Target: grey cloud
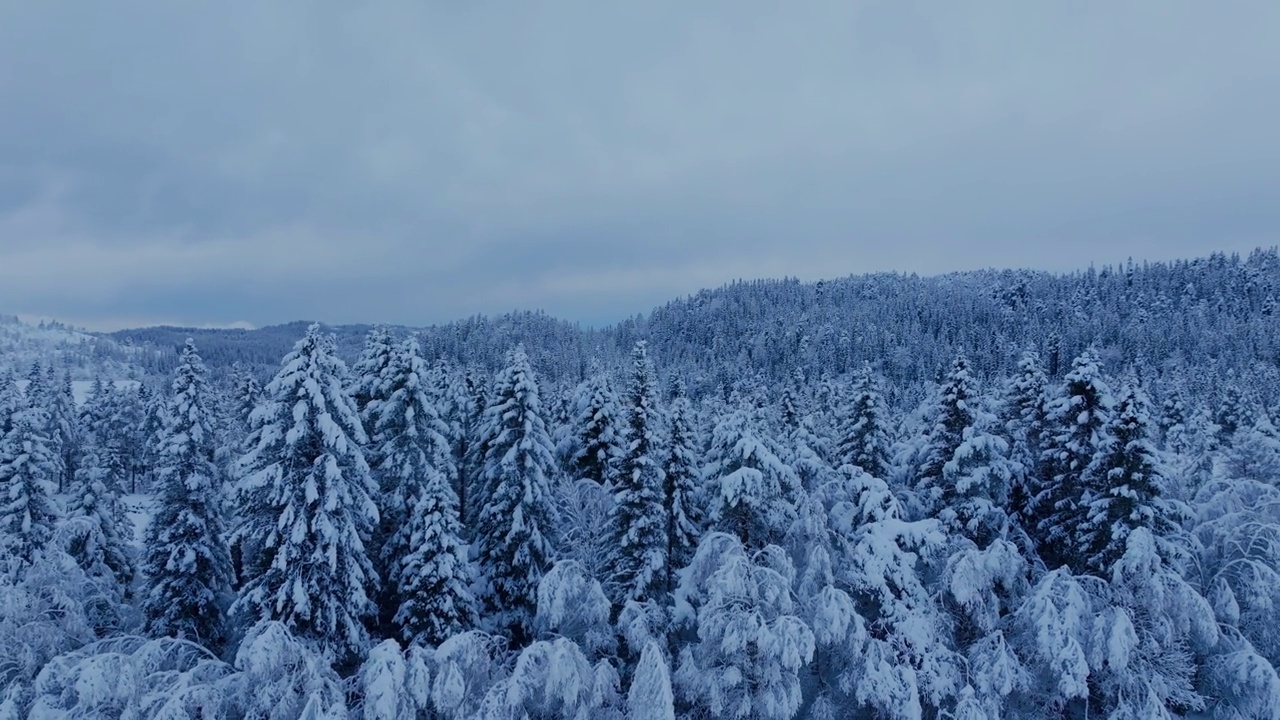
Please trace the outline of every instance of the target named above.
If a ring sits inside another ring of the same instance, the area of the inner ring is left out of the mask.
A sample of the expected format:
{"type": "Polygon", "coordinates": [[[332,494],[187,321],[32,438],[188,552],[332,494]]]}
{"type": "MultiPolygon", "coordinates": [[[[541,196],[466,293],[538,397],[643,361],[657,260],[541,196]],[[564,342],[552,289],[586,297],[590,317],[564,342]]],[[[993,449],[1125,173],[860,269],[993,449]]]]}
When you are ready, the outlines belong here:
{"type": "Polygon", "coordinates": [[[677,295],[740,277],[794,275],[810,278],[885,269],[930,272],[1007,264],[1065,269],[1133,257],[1166,258],[1274,244],[1280,221],[1280,145],[1272,139],[1280,117],[1280,49],[1273,41],[1280,8],[1268,3],[849,2],[553,3],[177,3],[139,0],[122,4],[7,3],[0,6],[0,287],[0,310],[57,316],[101,324],[144,320],[270,323],[300,318],[421,323],[527,306],[594,323],[625,316],[677,295]]]}

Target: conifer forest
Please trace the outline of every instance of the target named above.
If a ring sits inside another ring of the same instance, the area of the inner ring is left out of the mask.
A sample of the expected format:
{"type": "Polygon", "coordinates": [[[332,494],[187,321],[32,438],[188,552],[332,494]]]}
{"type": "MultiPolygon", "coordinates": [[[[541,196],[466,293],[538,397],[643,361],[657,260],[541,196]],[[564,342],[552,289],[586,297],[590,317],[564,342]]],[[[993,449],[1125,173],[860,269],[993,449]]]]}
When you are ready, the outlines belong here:
{"type": "Polygon", "coordinates": [[[697,293],[609,327],[582,327],[529,311],[420,328],[302,323],[251,330],[146,329],[100,333],[0,319],[0,718],[719,719],[1280,718],[1280,254],[1266,250],[1161,263],[1125,262],[1066,274],[999,269],[928,277],[886,273],[807,283],[789,279],[743,282],[697,293]]]}

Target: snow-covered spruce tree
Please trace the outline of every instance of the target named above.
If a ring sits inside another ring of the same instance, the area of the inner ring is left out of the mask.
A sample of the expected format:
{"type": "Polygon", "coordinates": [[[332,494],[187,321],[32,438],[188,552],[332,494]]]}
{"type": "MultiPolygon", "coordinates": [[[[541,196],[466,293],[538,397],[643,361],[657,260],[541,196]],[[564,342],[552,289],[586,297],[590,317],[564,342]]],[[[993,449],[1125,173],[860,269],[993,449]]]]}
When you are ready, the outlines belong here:
{"type": "Polygon", "coordinates": [[[395,352],[394,340],[389,330],[383,326],[375,326],[368,335],[361,354],[351,369],[351,385],[348,389],[360,417],[367,418],[367,408],[372,399],[385,396],[381,387],[384,371],[390,363],[395,352]]]}
{"type": "Polygon", "coordinates": [[[100,448],[95,437],[91,439],[83,448],[67,507],[68,525],[75,525],[65,535],[78,538],[69,544],[68,551],[88,574],[108,580],[118,588],[123,598],[128,598],[136,569],[131,540],[134,528],[124,509],[118,485],[117,469],[107,453],[100,448]]]}
{"type": "Polygon", "coordinates": [[[922,459],[916,474],[916,490],[922,497],[924,505],[932,511],[943,503],[943,495],[946,490],[944,467],[954,459],[957,449],[964,443],[964,431],[974,425],[974,412],[979,402],[977,382],[972,376],[966,359],[961,357],[956,359],[938,391],[937,401],[931,416],[927,420],[926,443],[920,454],[922,459]]]}
{"type": "Polygon", "coordinates": [[[446,428],[427,392],[428,369],[421,356],[417,340],[411,337],[398,346],[384,371],[380,386],[386,399],[372,398],[367,409],[374,435],[375,456],[379,458],[377,475],[381,489],[380,561],[386,570],[386,604],[404,641],[435,645],[475,622],[473,602],[468,586],[471,581],[456,513],[457,502],[451,483],[453,475],[452,453],[445,436],[446,428]]]}
{"type": "Polygon", "coordinates": [[[47,424],[44,409],[39,406],[16,410],[10,418],[10,427],[0,440],[0,545],[6,545],[18,557],[28,560],[51,539],[60,512],[51,497],[58,472],[58,463],[42,430],[47,424]]]}
{"type": "Polygon", "coordinates": [[[189,639],[210,648],[218,648],[224,635],[223,617],[232,581],[232,569],[225,528],[225,494],[219,470],[214,462],[215,435],[213,406],[205,368],[193,341],[188,338],[175,373],[156,475],[158,484],[157,512],[147,529],[142,570],[144,578],[143,607],[146,618],[146,632],[153,636],[171,636],[189,639]]]}
{"type": "Polygon", "coordinates": [[[709,522],[715,529],[735,535],[749,548],[758,548],[780,539],[789,527],[794,517],[794,508],[787,492],[800,484],[792,469],[783,462],[757,427],[747,409],[737,407],[727,411],[716,425],[712,435],[707,463],[702,472],[709,496],[709,522]]]}
{"type": "Polygon", "coordinates": [[[76,423],[76,410],[72,388],[70,372],[66,372],[60,377],[55,373],[54,368],[50,365],[46,382],[46,405],[49,415],[49,422],[47,431],[52,447],[56,448],[59,454],[60,475],[58,485],[60,490],[65,489],[74,476],[81,442],[79,430],[76,423]]]}
{"type": "Polygon", "coordinates": [[[14,415],[20,410],[26,407],[26,400],[18,386],[12,369],[7,368],[0,372],[0,439],[12,428],[14,415]]]}
{"type": "Polygon", "coordinates": [[[481,598],[488,623],[494,629],[508,634],[516,647],[527,643],[532,637],[537,585],[555,556],[551,535],[556,523],[550,484],[557,466],[541,410],[538,385],[528,358],[521,346],[507,354],[507,366],[499,373],[484,416],[481,437],[485,455],[480,477],[484,490],[485,505],[479,510],[475,528],[479,568],[484,577],[481,598]]]}
{"type": "Polygon", "coordinates": [[[589,479],[606,487],[612,487],[617,477],[621,460],[625,451],[625,430],[617,397],[603,371],[598,372],[580,385],[574,398],[569,434],[558,451],[569,477],[589,479]]]}
{"type": "Polygon", "coordinates": [[[666,591],[671,594],[675,589],[675,573],[692,559],[701,531],[703,513],[698,498],[699,475],[695,432],[689,400],[681,392],[672,400],[668,415],[668,433],[665,458],[663,464],[663,507],[665,523],[667,566],[666,591]]]}
{"type": "Polygon", "coordinates": [[[368,441],[352,400],[342,385],[345,367],[335,355],[332,341],[314,324],[283,360],[281,369],[265,389],[265,401],[253,414],[252,448],[238,461],[238,507],[242,520],[234,535],[257,556],[248,559],[243,587],[232,611],[248,621],[277,620],[299,636],[313,640],[340,658],[363,652],[368,638],[364,623],[374,612],[371,596],[379,581],[366,553],[366,542],[379,514],[371,497],[376,489],[360,447],[368,441]]]}
{"type": "Polygon", "coordinates": [[[1224,452],[1219,465],[1215,470],[1216,474],[1225,477],[1254,480],[1264,482],[1280,483],[1280,432],[1263,412],[1258,417],[1251,426],[1237,430],[1231,447],[1224,452]]]}
{"type": "Polygon", "coordinates": [[[668,562],[663,480],[658,437],[658,419],[656,378],[644,341],[638,341],[632,353],[632,377],[626,396],[627,446],[620,465],[611,520],[615,554],[610,587],[616,589],[615,603],[620,607],[628,600],[642,601],[663,599],[666,588],[668,562]]]}
{"type": "Polygon", "coordinates": [[[988,430],[996,425],[996,419],[982,409],[977,387],[965,360],[957,360],[943,387],[933,414],[918,485],[923,500],[931,515],[938,517],[949,530],[965,537],[983,548],[1007,532],[1007,518],[1002,508],[1008,493],[1008,487],[1015,475],[1015,467],[1007,460],[1008,443],[988,430]]]}
{"type": "Polygon", "coordinates": [[[1136,388],[1128,388],[1123,394],[1103,436],[1103,443],[1093,461],[1085,470],[1086,485],[1097,492],[1089,504],[1085,525],[1078,531],[1082,544],[1078,551],[1083,559],[1083,567],[1105,577],[1115,562],[1124,554],[1128,536],[1139,527],[1149,528],[1156,536],[1166,535],[1177,526],[1172,510],[1164,499],[1164,482],[1155,450],[1149,440],[1151,426],[1144,399],[1136,388]]]}
{"type": "Polygon", "coordinates": [[[851,464],[876,477],[886,477],[889,469],[891,443],[889,438],[884,400],[869,366],[864,366],[855,376],[848,408],[841,419],[837,444],[835,450],[835,465],[851,464]]]}
{"type": "Polygon", "coordinates": [[[254,373],[248,369],[240,369],[235,377],[230,399],[231,413],[234,418],[234,425],[237,437],[246,438],[252,429],[250,419],[253,412],[262,401],[263,390],[254,373]]]}
{"type": "Polygon", "coordinates": [[[407,553],[395,566],[392,580],[397,588],[400,602],[393,620],[406,641],[436,645],[453,635],[473,626],[477,619],[475,602],[469,587],[472,577],[457,521],[453,491],[443,474],[435,473],[429,477],[417,495],[410,498],[410,515],[407,527],[407,553]]]}
{"type": "Polygon", "coordinates": [[[471,524],[475,500],[472,496],[473,492],[479,492],[479,479],[485,452],[481,439],[482,419],[487,402],[485,385],[474,370],[468,369],[463,375],[459,390],[460,394],[458,408],[462,439],[458,448],[458,472],[454,487],[458,498],[458,515],[465,534],[471,524]]]}
{"type": "Polygon", "coordinates": [[[1044,476],[1037,478],[1032,504],[1035,526],[1029,529],[1037,540],[1042,558],[1051,569],[1068,563],[1076,571],[1082,567],[1080,532],[1086,524],[1089,506],[1096,493],[1086,485],[1085,471],[1103,444],[1114,403],[1110,390],[1102,378],[1096,349],[1090,347],[1074,360],[1072,368],[1065,377],[1065,385],[1056,397],[1049,400],[1046,411],[1047,432],[1042,457],[1044,461],[1044,476]]]}
{"type": "Polygon", "coordinates": [[[1001,411],[1004,430],[1003,435],[1010,443],[1009,459],[1019,467],[1009,489],[1007,513],[1025,529],[1032,526],[1031,494],[1032,488],[1043,467],[1042,455],[1046,422],[1046,394],[1048,383],[1038,352],[1028,350],[1018,360],[1017,373],[1006,383],[1001,411]]]}

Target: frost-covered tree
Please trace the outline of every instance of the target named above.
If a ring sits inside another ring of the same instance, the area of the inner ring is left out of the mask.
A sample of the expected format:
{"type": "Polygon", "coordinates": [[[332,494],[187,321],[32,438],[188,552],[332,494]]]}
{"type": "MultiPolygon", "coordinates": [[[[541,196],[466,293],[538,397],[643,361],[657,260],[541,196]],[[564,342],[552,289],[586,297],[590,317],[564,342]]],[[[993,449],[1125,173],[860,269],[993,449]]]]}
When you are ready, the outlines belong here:
{"type": "Polygon", "coordinates": [[[28,559],[49,541],[60,514],[52,498],[58,471],[58,462],[42,429],[47,426],[44,409],[38,406],[18,410],[11,415],[9,428],[0,439],[0,545],[6,545],[19,557],[28,559]]]}
{"type": "Polygon", "coordinates": [[[615,649],[615,633],[609,623],[611,606],[598,581],[588,575],[581,564],[573,560],[560,560],[543,577],[538,588],[535,627],[540,637],[564,637],[575,643],[593,660],[612,654],[615,649]]]}
{"type": "Polygon", "coordinates": [[[12,428],[15,413],[27,406],[26,398],[18,387],[15,376],[11,368],[0,369],[0,438],[12,428]]]}
{"type": "Polygon", "coordinates": [[[886,477],[889,471],[891,442],[888,431],[887,409],[884,400],[869,366],[864,366],[857,374],[854,379],[848,408],[841,419],[839,437],[835,450],[835,465],[851,464],[876,477],[886,477]]]}
{"type": "Polygon", "coordinates": [[[456,516],[456,499],[444,475],[438,472],[429,476],[418,492],[409,498],[410,513],[406,530],[405,555],[395,563],[391,582],[396,586],[399,602],[394,621],[407,641],[436,645],[453,635],[469,628],[476,622],[476,608],[469,586],[472,579],[456,516]]]}
{"type": "Polygon", "coordinates": [[[132,539],[134,528],[124,508],[113,465],[107,458],[108,454],[100,449],[96,441],[92,441],[84,446],[71,493],[66,505],[68,517],[77,520],[76,535],[80,539],[69,548],[70,554],[92,575],[106,577],[118,587],[123,597],[129,597],[136,569],[132,539]]]}
{"type": "Polygon", "coordinates": [[[1045,476],[1037,479],[1033,500],[1034,532],[1043,559],[1051,567],[1069,564],[1078,569],[1082,560],[1078,552],[1082,545],[1079,534],[1088,519],[1089,506],[1096,494],[1086,483],[1085,471],[1104,442],[1114,403],[1110,390],[1102,378],[1096,350],[1090,347],[1074,361],[1063,388],[1047,405],[1047,436],[1042,454],[1045,464],[1045,476]]]}
{"type": "Polygon", "coordinates": [[[628,600],[645,601],[665,596],[668,566],[664,491],[658,431],[657,391],[655,373],[644,342],[640,340],[633,349],[631,382],[626,396],[627,446],[620,465],[616,483],[615,500],[611,520],[615,551],[611,584],[617,587],[619,606],[628,600]]]}
{"type": "Polygon", "coordinates": [[[1102,445],[1085,472],[1085,484],[1096,492],[1089,504],[1084,526],[1077,531],[1082,544],[1077,551],[1083,559],[1083,567],[1104,575],[1109,573],[1112,565],[1124,554],[1128,536],[1137,528],[1144,527],[1158,535],[1168,534],[1176,526],[1173,514],[1164,497],[1164,483],[1156,452],[1149,440],[1151,426],[1144,399],[1135,387],[1125,390],[1103,434],[1102,445]]]}
{"type": "Polygon", "coordinates": [[[481,474],[485,503],[479,512],[475,526],[479,567],[485,578],[480,599],[491,626],[509,634],[517,646],[531,638],[537,586],[555,556],[551,537],[556,523],[550,482],[555,472],[555,459],[543,417],[537,381],[523,348],[518,347],[507,356],[507,365],[496,379],[489,406],[485,409],[482,434],[485,456],[481,474]]]}
{"type": "Polygon", "coordinates": [[[371,401],[385,395],[385,391],[382,387],[384,372],[391,362],[396,350],[395,343],[390,331],[385,326],[376,326],[368,333],[363,350],[350,371],[351,381],[350,394],[360,417],[366,417],[367,408],[371,401]]]}
{"type": "Polygon", "coordinates": [[[48,422],[47,431],[52,447],[56,448],[59,454],[60,476],[58,482],[59,489],[63,490],[74,477],[77,466],[77,458],[81,441],[76,421],[76,410],[72,387],[70,372],[68,371],[59,377],[50,365],[46,381],[44,405],[48,412],[48,422]]]}
{"type": "Polygon", "coordinates": [[[1113,567],[1109,588],[1111,603],[1096,619],[1091,665],[1098,670],[1092,684],[1095,695],[1101,695],[1105,711],[1119,717],[1173,717],[1204,709],[1205,701],[1195,689],[1196,657],[1212,650],[1219,641],[1219,628],[1211,605],[1161,558],[1155,536],[1145,527],[1138,527],[1127,536],[1123,554],[1113,567]]]}
{"type": "Polygon", "coordinates": [[[1048,381],[1036,351],[1026,351],[1019,359],[1016,374],[1006,382],[1000,415],[1004,430],[1003,436],[1010,442],[1009,459],[1017,465],[1017,471],[1010,485],[1007,508],[1008,514],[1024,527],[1030,527],[1034,521],[1031,505],[1033,486],[1043,467],[1042,455],[1046,429],[1046,396],[1048,381]]]}
{"type": "Polygon", "coordinates": [[[693,424],[691,407],[687,398],[681,393],[671,401],[668,416],[668,433],[663,468],[663,508],[665,523],[667,566],[666,591],[671,594],[675,588],[675,571],[685,566],[693,557],[701,531],[703,513],[698,494],[700,475],[698,467],[695,429],[693,424]]]}
{"type": "Polygon", "coordinates": [[[964,359],[958,359],[944,384],[932,416],[932,422],[920,471],[919,485],[925,507],[951,530],[984,547],[1007,532],[1007,517],[1002,509],[1017,468],[1007,460],[1008,445],[1006,441],[991,432],[997,420],[982,408],[976,384],[964,359]]]}
{"type": "Polygon", "coordinates": [[[589,479],[611,488],[617,477],[622,459],[626,451],[625,426],[618,399],[612,388],[607,375],[598,372],[580,385],[573,403],[568,436],[559,449],[559,453],[564,460],[566,470],[571,477],[589,479]]]}
{"type": "Polygon", "coordinates": [[[451,483],[454,471],[451,447],[446,437],[447,429],[429,392],[429,369],[421,356],[417,340],[410,337],[393,350],[366,408],[372,437],[373,456],[377,458],[375,473],[381,491],[377,497],[382,525],[374,541],[385,580],[384,613],[395,622],[406,640],[435,644],[474,621],[468,574],[456,511],[457,502],[451,483]]]}
{"type": "Polygon", "coordinates": [[[936,518],[908,522],[897,498],[885,482],[848,465],[841,467],[841,479],[823,490],[837,553],[833,560],[836,580],[850,591],[858,615],[865,619],[870,637],[860,658],[855,695],[858,704],[894,718],[918,718],[924,707],[942,708],[958,689],[958,659],[946,639],[946,623],[924,581],[924,559],[936,558],[949,542],[936,518]]]}
{"type": "Polygon", "coordinates": [[[281,369],[265,389],[265,402],[253,414],[252,448],[239,460],[238,506],[242,520],[236,534],[252,552],[244,584],[232,610],[250,621],[277,620],[299,636],[316,641],[340,657],[362,652],[368,639],[365,622],[374,612],[371,596],[379,582],[366,552],[366,542],[379,514],[371,496],[377,491],[360,447],[368,441],[352,400],[342,384],[346,368],[334,353],[333,342],[314,324],[283,360],[281,369]]]}
{"type": "Polygon", "coordinates": [[[799,616],[791,589],[796,575],[785,550],[771,544],[753,553],[733,534],[714,532],[705,535],[678,591],[677,618],[696,627],[696,640],[683,649],[675,678],[685,699],[712,717],[789,719],[795,716],[803,704],[800,672],[814,659],[814,633],[799,616]]]}
{"type": "Polygon", "coordinates": [[[758,548],[782,537],[794,516],[794,506],[786,491],[799,487],[799,481],[793,470],[779,458],[772,445],[762,434],[746,409],[736,408],[727,412],[714,427],[706,465],[702,471],[709,497],[709,522],[718,530],[736,535],[747,547],[758,548]]]}
{"type": "Polygon", "coordinates": [[[633,675],[627,696],[627,720],[675,720],[674,696],[666,660],[656,642],[649,642],[644,647],[640,655],[639,663],[633,675]]]}
{"type": "Polygon", "coordinates": [[[146,583],[142,594],[147,632],[154,636],[171,636],[189,639],[209,647],[218,647],[223,636],[223,616],[233,578],[225,526],[225,494],[215,462],[215,434],[212,403],[205,368],[192,340],[187,340],[175,373],[156,475],[159,489],[157,512],[147,528],[142,571],[146,583]]]}

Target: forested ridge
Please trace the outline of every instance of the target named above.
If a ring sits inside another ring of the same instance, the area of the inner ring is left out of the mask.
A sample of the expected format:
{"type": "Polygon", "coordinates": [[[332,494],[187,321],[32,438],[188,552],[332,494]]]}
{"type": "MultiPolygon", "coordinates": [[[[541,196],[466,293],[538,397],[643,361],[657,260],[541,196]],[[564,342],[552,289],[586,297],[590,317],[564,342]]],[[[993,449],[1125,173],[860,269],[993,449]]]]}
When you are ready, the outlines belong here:
{"type": "Polygon", "coordinates": [[[928,278],[884,273],[816,283],[759,280],[699,293],[606,329],[583,328],[530,312],[424,328],[285,326],[256,331],[137,330],[99,337],[88,350],[41,354],[15,329],[0,378],[0,717],[323,718],[1086,718],[1280,718],[1280,350],[1276,340],[1280,261],[1275,250],[1170,263],[1123,264],[1069,274],[993,270],[928,278]]]}

